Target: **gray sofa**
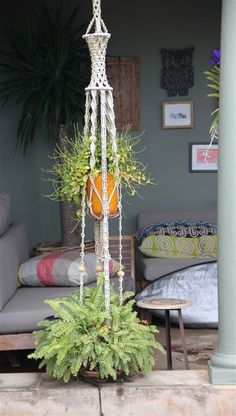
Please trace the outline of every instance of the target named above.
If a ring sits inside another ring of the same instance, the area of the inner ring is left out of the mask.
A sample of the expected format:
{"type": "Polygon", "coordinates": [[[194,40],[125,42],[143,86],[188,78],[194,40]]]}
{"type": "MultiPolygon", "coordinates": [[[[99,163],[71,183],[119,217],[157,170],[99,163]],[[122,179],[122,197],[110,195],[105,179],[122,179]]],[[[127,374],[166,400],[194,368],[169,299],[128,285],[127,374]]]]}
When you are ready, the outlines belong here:
{"type": "MultiPolygon", "coordinates": [[[[144,256],[137,248],[136,263],[136,279],[139,280],[141,287],[144,287],[151,282],[158,278],[182,269],[202,263],[202,258],[179,259],[153,258],[144,256]]],[[[138,225],[137,223],[138,230],[151,224],[175,221],[204,221],[217,223],[216,222],[217,217],[215,208],[207,208],[203,209],[186,209],[178,210],[154,211],[140,212],[138,216],[138,225]]],[[[206,261],[212,262],[213,259],[205,260],[206,261]]]]}
{"type": "MultiPolygon", "coordinates": [[[[52,310],[48,305],[44,303],[44,299],[59,296],[66,296],[79,288],[72,287],[18,287],[18,266],[29,258],[29,251],[26,228],[21,222],[14,222],[9,225],[10,196],[4,192],[0,192],[0,350],[11,349],[23,349],[32,346],[32,340],[27,336],[19,338],[16,334],[25,335],[31,332],[37,328],[37,322],[52,314],[52,310]]],[[[132,290],[134,279],[130,277],[125,277],[123,284],[124,290],[132,290]]],[[[118,279],[114,278],[113,286],[118,287],[118,279]]],[[[128,248],[128,237],[124,237],[128,248]]],[[[130,245],[131,250],[134,245],[130,245]]]]}
{"type": "Polygon", "coordinates": [[[74,288],[30,287],[18,287],[18,265],[28,259],[29,255],[29,250],[26,229],[22,223],[18,222],[9,223],[10,197],[7,193],[1,192],[0,195],[0,334],[29,332],[35,329],[38,321],[51,314],[52,310],[48,305],[44,304],[44,299],[61,295],[66,295],[73,292],[74,288]]]}

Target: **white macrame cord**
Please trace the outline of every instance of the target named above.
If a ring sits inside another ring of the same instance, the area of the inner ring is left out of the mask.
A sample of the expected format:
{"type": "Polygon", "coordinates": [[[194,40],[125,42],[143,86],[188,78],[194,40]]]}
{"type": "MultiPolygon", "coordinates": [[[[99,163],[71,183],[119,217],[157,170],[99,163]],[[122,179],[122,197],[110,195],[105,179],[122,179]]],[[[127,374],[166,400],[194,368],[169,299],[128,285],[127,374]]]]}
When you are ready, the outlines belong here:
{"type": "MultiPolygon", "coordinates": [[[[108,82],[106,72],[106,51],[108,42],[110,35],[101,17],[101,0],[93,0],[93,17],[83,38],[86,40],[90,52],[91,60],[91,80],[86,90],[85,118],[84,137],[90,137],[90,167],[92,173],[96,164],[96,146],[97,140],[101,140],[101,164],[102,186],[102,195],[99,194],[94,183],[95,178],[91,172],[90,177],[90,192],[87,196],[87,205],[90,213],[95,219],[94,227],[95,247],[95,251],[97,259],[97,273],[103,271],[105,275],[104,287],[105,299],[105,308],[106,312],[110,312],[110,289],[109,266],[110,261],[109,244],[109,204],[116,191],[117,193],[118,202],[119,228],[119,257],[120,269],[118,273],[119,279],[119,297],[121,305],[123,300],[122,291],[122,282],[124,273],[122,269],[122,226],[121,211],[122,207],[121,200],[121,184],[119,180],[115,180],[115,186],[110,195],[108,193],[107,154],[107,148],[108,140],[110,140],[114,156],[114,160],[117,172],[117,177],[119,177],[119,169],[114,108],[112,89],[108,82]],[[97,215],[93,212],[91,200],[94,191],[102,206],[102,211],[101,215],[97,215]]],[[[81,245],[81,262],[80,266],[81,274],[81,293],[80,297],[82,303],[83,297],[83,273],[85,273],[84,263],[85,209],[84,190],[82,202],[82,222],[81,245]]]]}

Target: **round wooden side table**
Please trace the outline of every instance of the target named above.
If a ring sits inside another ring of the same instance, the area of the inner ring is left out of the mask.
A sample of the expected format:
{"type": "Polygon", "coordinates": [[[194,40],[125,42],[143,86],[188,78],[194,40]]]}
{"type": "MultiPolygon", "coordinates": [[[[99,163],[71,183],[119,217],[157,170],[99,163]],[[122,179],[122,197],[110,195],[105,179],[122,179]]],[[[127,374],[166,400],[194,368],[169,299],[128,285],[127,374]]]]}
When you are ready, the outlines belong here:
{"type": "Polygon", "coordinates": [[[178,316],[180,332],[183,350],[184,355],[185,369],[189,369],[189,365],[188,361],[186,345],[185,338],[184,328],[182,316],[182,308],[188,307],[192,305],[192,302],[190,300],[171,298],[163,298],[152,296],[154,297],[146,297],[141,300],[137,301],[137,306],[143,309],[147,309],[151,312],[153,310],[165,310],[165,318],[166,340],[167,364],[168,370],[172,370],[172,365],[171,342],[170,317],[170,310],[178,310],[178,316]]]}

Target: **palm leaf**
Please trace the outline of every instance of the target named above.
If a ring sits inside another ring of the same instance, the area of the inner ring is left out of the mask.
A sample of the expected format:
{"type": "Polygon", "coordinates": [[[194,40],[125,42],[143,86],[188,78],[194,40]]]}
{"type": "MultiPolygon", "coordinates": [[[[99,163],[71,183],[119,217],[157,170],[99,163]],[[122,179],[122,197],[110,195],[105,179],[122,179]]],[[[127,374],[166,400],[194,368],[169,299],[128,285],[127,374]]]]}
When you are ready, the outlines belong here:
{"type": "Polygon", "coordinates": [[[220,96],[220,94],[218,93],[212,93],[208,94],[208,97],[214,97],[219,98],[220,96]]]}
{"type": "Polygon", "coordinates": [[[219,86],[214,84],[207,84],[207,86],[218,91],[219,90],[219,86]]]}

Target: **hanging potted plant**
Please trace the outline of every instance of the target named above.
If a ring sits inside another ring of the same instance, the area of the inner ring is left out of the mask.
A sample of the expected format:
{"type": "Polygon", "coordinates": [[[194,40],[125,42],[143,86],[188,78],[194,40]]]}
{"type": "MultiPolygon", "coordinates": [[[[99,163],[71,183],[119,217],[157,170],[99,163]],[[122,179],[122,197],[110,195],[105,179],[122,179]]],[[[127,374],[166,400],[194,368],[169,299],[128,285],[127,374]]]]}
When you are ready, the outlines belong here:
{"type": "MultiPolygon", "coordinates": [[[[133,376],[150,372],[154,362],[153,354],[155,347],[164,353],[163,347],[155,340],[155,335],[158,331],[155,326],[142,324],[137,315],[132,309],[135,300],[130,300],[121,305],[118,294],[111,288],[111,301],[109,314],[104,309],[105,300],[103,288],[104,276],[102,273],[99,279],[98,286],[94,288],[85,288],[83,302],[81,302],[79,291],[65,298],[56,298],[45,301],[56,311],[54,319],[46,319],[38,324],[40,329],[34,332],[36,343],[36,348],[29,358],[42,360],[39,367],[45,367],[48,374],[67,382],[73,377],[85,376],[92,371],[96,378],[116,380],[128,376],[133,376]]],[[[130,291],[125,297],[130,297],[130,291]]]]}
{"type": "MultiPolygon", "coordinates": [[[[77,213],[77,218],[80,219],[81,215],[81,208],[82,192],[85,185],[87,189],[87,203],[90,213],[100,218],[102,215],[102,206],[101,202],[102,196],[102,177],[101,137],[98,135],[96,138],[95,164],[91,169],[90,160],[91,154],[90,150],[91,142],[91,137],[84,137],[79,134],[78,129],[75,129],[75,134],[74,138],[68,141],[68,145],[63,150],[58,145],[52,158],[54,162],[52,168],[46,171],[48,175],[47,180],[52,181],[53,191],[49,196],[52,200],[63,200],[72,201],[79,206],[77,213]]],[[[117,135],[117,154],[115,155],[110,138],[107,138],[107,187],[109,208],[111,217],[116,216],[118,209],[118,201],[119,197],[117,188],[121,185],[129,195],[133,196],[137,194],[140,186],[153,183],[149,174],[146,173],[146,167],[142,162],[137,159],[136,145],[140,142],[140,137],[132,137],[128,131],[117,135]],[[116,157],[118,158],[119,164],[117,168],[116,157]]]]}
{"type": "MultiPolygon", "coordinates": [[[[160,344],[155,341],[156,328],[152,326],[143,326],[132,309],[134,300],[124,303],[122,284],[123,272],[121,267],[118,273],[119,281],[119,294],[114,293],[109,276],[108,209],[112,217],[121,207],[121,186],[123,185],[129,194],[133,195],[138,192],[138,186],[152,182],[146,172],[146,167],[137,160],[135,146],[140,139],[133,139],[128,132],[115,137],[115,126],[112,93],[105,76],[105,54],[107,42],[110,36],[101,17],[100,2],[93,0],[93,9],[94,15],[89,25],[85,36],[91,53],[92,73],[90,84],[86,91],[85,134],[82,138],[76,129],[74,138],[68,141],[64,148],[57,147],[53,156],[54,164],[49,173],[54,188],[50,198],[74,202],[81,207],[77,212],[78,219],[82,216],[81,250],[80,277],[80,291],[65,298],[52,299],[46,301],[56,312],[54,319],[38,323],[42,329],[35,333],[36,341],[36,350],[29,358],[42,359],[41,367],[45,366],[48,373],[66,382],[73,376],[77,377],[82,371],[97,371],[102,379],[117,379],[119,375],[131,375],[149,372],[154,364],[153,353],[154,347],[163,350],[160,344]],[[83,288],[83,275],[86,271],[84,263],[85,196],[87,188],[87,205],[91,214],[104,221],[96,222],[96,246],[98,281],[97,288],[83,288]],[[118,206],[113,208],[110,204],[118,187],[120,192],[117,194],[118,206]],[[109,185],[114,180],[114,187],[110,192],[109,185]],[[95,181],[102,183],[101,192],[95,181]],[[94,23],[95,33],[89,33],[94,23]],[[99,264],[101,259],[104,267],[99,264]]],[[[120,261],[121,266],[121,214],[119,219],[120,261]]]]}

